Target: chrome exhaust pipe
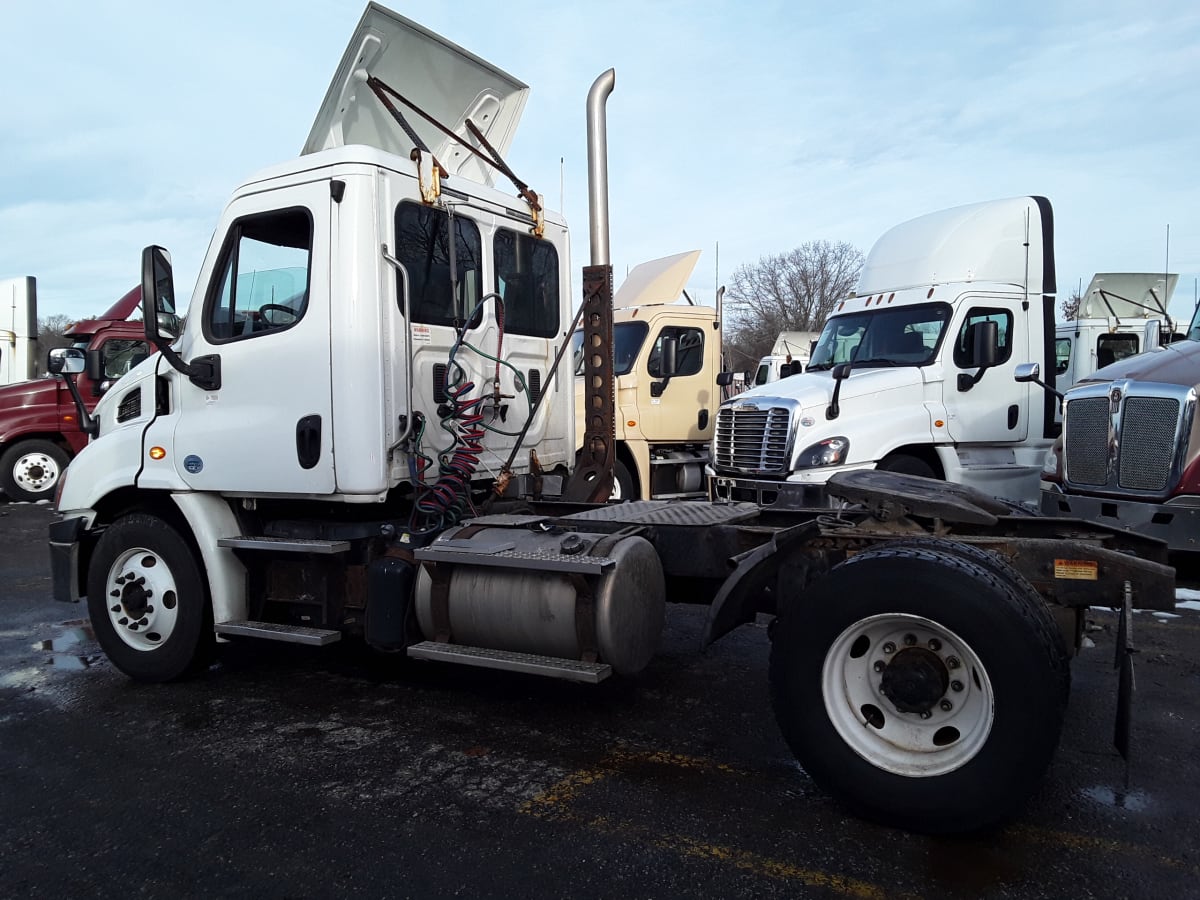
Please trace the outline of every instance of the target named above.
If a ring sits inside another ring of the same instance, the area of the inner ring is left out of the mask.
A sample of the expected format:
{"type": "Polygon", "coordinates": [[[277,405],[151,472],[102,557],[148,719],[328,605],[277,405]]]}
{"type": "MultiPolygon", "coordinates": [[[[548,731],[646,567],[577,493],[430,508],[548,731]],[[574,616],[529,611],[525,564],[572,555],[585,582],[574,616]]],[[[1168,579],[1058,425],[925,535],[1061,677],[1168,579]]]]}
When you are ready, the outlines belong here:
{"type": "Polygon", "coordinates": [[[596,78],[589,91],[587,99],[587,137],[591,266],[610,266],[608,190],[607,145],[605,104],[615,85],[615,70],[611,68],[596,78]]]}

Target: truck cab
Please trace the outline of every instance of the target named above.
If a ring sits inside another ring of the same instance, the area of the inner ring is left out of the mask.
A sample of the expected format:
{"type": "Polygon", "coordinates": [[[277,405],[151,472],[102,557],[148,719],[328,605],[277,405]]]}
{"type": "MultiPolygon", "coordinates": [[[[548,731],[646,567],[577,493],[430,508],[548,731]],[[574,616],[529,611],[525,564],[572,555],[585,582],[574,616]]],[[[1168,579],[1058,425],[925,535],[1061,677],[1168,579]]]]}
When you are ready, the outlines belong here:
{"type": "Polygon", "coordinates": [[[1120,360],[1184,338],[1185,334],[1169,316],[1167,308],[1178,280],[1178,274],[1148,273],[1096,273],[1081,298],[1076,319],[1055,325],[1055,377],[1060,387],[1068,388],[1097,370],[1120,360]]]}
{"type": "Polygon", "coordinates": [[[834,472],[875,468],[963,483],[1015,502],[1036,503],[1042,458],[1054,438],[1054,403],[1040,388],[1013,382],[1018,363],[1053,360],[1054,271],[1051,204],[1043,197],[1025,197],[974,204],[926,215],[893,228],[877,241],[868,257],[855,294],[838,303],[824,325],[804,373],[751,389],[721,405],[713,444],[710,492],[715,498],[750,501],[783,509],[825,503],[824,486],[834,472]]]}
{"type": "MultiPolygon", "coordinates": [[[[65,467],[88,442],[88,434],[83,430],[75,403],[65,384],[57,379],[38,379],[0,386],[0,488],[10,499],[28,502],[52,499],[65,467]]],[[[133,288],[100,317],[75,322],[64,334],[88,361],[79,378],[79,389],[86,411],[91,413],[112,385],[152,352],[141,322],[127,321],[141,301],[141,287],[133,288]]]]}
{"type": "MultiPolygon", "coordinates": [[[[722,397],[716,380],[721,368],[721,322],[718,308],[678,303],[701,252],[692,251],[642,263],[633,268],[614,296],[613,347],[616,409],[613,499],[669,499],[705,497],[704,470],[717,407],[722,397]],[[674,344],[674,372],[664,372],[664,346],[674,344]]],[[[574,334],[576,409],[583,409],[584,380],[582,352],[583,331],[574,334]]],[[[583,446],[584,418],[577,417],[575,425],[576,447],[583,446]]]]}

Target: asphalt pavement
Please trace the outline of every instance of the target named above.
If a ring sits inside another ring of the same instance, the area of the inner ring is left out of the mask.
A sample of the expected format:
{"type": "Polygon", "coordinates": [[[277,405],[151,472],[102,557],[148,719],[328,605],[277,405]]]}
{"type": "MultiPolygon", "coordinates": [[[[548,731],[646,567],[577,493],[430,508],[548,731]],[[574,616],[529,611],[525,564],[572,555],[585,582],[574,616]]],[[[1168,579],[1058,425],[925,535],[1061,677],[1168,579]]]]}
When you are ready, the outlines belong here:
{"type": "Polygon", "coordinates": [[[439,897],[1200,897],[1200,773],[1200,611],[1182,608],[1175,618],[1141,613],[1134,618],[1138,660],[1133,761],[1129,775],[1111,745],[1117,683],[1112,667],[1115,616],[1093,610],[1089,644],[1074,665],[1071,704],[1060,750],[1042,790],[1020,817],[1004,828],[965,838],[934,838],[890,830],[856,820],[818,790],[792,759],[774,724],[766,694],[767,635],[762,623],[742,627],[703,654],[697,650],[704,609],[672,607],[661,654],[638,680],[589,686],[426,663],[388,666],[338,645],[322,650],[253,643],[227,647],[212,668],[189,681],[156,687],[132,683],[108,664],[91,638],[82,608],[52,602],[45,543],[50,507],[0,503],[0,895],[59,897],[439,897]]]}

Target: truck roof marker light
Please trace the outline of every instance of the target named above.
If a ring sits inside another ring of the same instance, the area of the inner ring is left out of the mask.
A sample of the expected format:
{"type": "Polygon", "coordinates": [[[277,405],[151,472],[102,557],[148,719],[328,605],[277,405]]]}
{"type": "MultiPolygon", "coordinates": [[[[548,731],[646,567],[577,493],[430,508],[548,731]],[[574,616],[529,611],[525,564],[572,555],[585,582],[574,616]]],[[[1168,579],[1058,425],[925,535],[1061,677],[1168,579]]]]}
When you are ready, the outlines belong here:
{"type": "Polygon", "coordinates": [[[154,446],[149,449],[148,453],[151,459],[156,460],[161,460],[165,458],[166,454],[165,449],[159,446],[154,446]]]}
{"type": "Polygon", "coordinates": [[[934,292],[934,288],[931,286],[927,293],[927,299],[932,297],[934,292]]]}
{"type": "Polygon", "coordinates": [[[888,301],[889,304],[893,301],[895,296],[895,292],[891,292],[893,293],[889,294],[888,301]]]}

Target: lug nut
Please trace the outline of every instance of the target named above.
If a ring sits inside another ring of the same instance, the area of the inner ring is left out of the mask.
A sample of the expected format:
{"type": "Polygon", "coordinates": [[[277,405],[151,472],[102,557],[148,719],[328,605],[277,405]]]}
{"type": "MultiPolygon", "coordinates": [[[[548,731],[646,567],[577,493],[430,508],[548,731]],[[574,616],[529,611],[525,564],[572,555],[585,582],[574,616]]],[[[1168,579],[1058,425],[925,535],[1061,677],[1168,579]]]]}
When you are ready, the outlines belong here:
{"type": "Polygon", "coordinates": [[[886,642],[882,648],[883,653],[890,655],[896,651],[896,645],[892,642],[886,642]]]}
{"type": "Polygon", "coordinates": [[[951,669],[955,669],[960,666],[960,662],[957,657],[951,656],[946,661],[947,666],[951,669]]]}
{"type": "Polygon", "coordinates": [[[940,703],[940,708],[944,711],[948,712],[953,709],[953,705],[951,701],[947,699],[943,699],[940,703]]]}
{"type": "Polygon", "coordinates": [[[962,682],[957,680],[953,680],[950,685],[951,689],[956,692],[961,692],[964,686],[962,682]]]}
{"type": "Polygon", "coordinates": [[[875,672],[880,673],[886,668],[886,664],[881,660],[875,662],[873,666],[875,672]]]}
{"type": "Polygon", "coordinates": [[[940,641],[936,638],[931,638],[928,643],[929,649],[935,652],[939,651],[942,645],[940,641]]]}
{"type": "Polygon", "coordinates": [[[931,718],[932,713],[928,711],[924,711],[920,713],[920,718],[924,720],[931,718]]]}
{"type": "Polygon", "coordinates": [[[904,644],[907,646],[913,646],[917,643],[917,639],[915,635],[911,634],[906,634],[903,639],[904,644]]]}

